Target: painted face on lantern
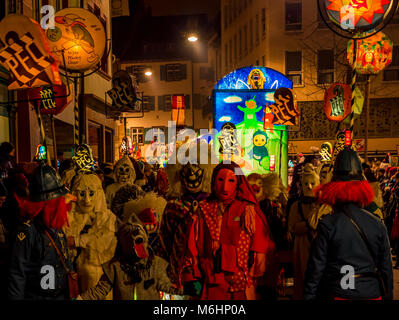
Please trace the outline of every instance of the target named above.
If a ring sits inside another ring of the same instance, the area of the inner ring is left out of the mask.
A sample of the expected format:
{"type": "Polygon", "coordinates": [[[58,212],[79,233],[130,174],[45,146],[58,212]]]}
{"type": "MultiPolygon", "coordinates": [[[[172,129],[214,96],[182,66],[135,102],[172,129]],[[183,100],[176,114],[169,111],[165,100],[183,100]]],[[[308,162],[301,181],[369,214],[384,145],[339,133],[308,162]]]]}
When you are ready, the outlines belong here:
{"type": "Polygon", "coordinates": [[[217,198],[222,201],[230,200],[234,199],[235,196],[237,191],[237,178],[234,173],[234,172],[228,169],[221,169],[217,174],[215,180],[215,184],[214,188],[217,198]]]}
{"type": "Polygon", "coordinates": [[[318,185],[318,182],[315,176],[311,175],[305,175],[302,180],[302,185],[303,195],[307,197],[315,197],[315,195],[313,192],[314,188],[318,185]]]}
{"type": "Polygon", "coordinates": [[[253,190],[258,201],[260,201],[264,200],[263,184],[261,179],[248,178],[248,181],[252,189],[253,190]]]}
{"type": "Polygon", "coordinates": [[[185,187],[189,192],[194,193],[199,192],[201,188],[203,178],[204,170],[199,167],[199,166],[195,164],[187,163],[183,168],[180,173],[182,179],[185,187]]]}
{"type": "Polygon", "coordinates": [[[78,188],[75,193],[77,198],[77,205],[82,213],[89,213],[94,211],[94,207],[96,203],[97,199],[97,195],[95,189],[91,187],[81,187],[83,188],[78,188]]]}
{"type": "Polygon", "coordinates": [[[267,140],[265,136],[261,134],[257,134],[259,135],[255,135],[253,139],[253,142],[255,146],[264,146],[266,144],[267,140]]]}
{"type": "Polygon", "coordinates": [[[123,164],[118,168],[117,173],[117,179],[119,183],[128,183],[129,180],[132,174],[131,169],[127,164],[123,164]]]}

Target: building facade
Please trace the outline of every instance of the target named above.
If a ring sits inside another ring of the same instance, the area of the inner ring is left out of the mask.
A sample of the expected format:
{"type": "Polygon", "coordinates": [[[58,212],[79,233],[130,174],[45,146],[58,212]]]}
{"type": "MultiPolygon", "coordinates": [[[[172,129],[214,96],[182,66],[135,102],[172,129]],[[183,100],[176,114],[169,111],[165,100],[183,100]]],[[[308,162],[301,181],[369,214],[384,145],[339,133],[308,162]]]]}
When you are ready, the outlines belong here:
{"type": "MultiPolygon", "coordinates": [[[[101,162],[114,162],[116,155],[115,141],[114,136],[116,132],[115,121],[106,117],[105,104],[105,92],[111,88],[112,63],[111,34],[111,0],[6,0],[4,14],[22,14],[40,22],[43,16],[40,12],[43,5],[53,6],[55,12],[65,8],[84,8],[94,13],[103,24],[106,34],[107,43],[105,51],[100,63],[93,69],[85,72],[86,76],[82,79],[78,74],[69,74],[76,78],[76,87],[74,78],[70,78],[69,83],[70,93],[67,106],[61,114],[54,116],[55,137],[52,135],[50,116],[42,116],[48,149],[51,159],[54,159],[54,145],[56,145],[58,158],[71,158],[73,154],[73,149],[76,142],[74,138],[75,118],[76,113],[75,106],[79,105],[79,127],[80,143],[88,143],[92,148],[95,160],[101,162]]],[[[21,102],[16,105],[16,130],[17,162],[31,162],[35,154],[37,145],[41,143],[37,118],[32,103],[21,102]]],[[[12,92],[17,100],[26,100],[26,90],[18,90],[18,92],[12,92]]],[[[9,129],[10,133],[7,139],[12,141],[12,130],[9,129]]],[[[61,76],[63,83],[67,84],[66,78],[61,76]]],[[[60,73],[64,75],[64,70],[60,69],[60,73]]],[[[5,133],[1,132],[6,141],[5,133]]]]}
{"type": "MultiPolygon", "coordinates": [[[[294,82],[294,89],[301,112],[300,125],[293,128],[289,135],[289,154],[294,155],[299,152],[307,154],[312,153],[311,147],[320,147],[324,141],[334,142],[337,124],[326,119],[323,110],[324,91],[334,82],[351,83],[351,71],[346,61],[347,40],[336,35],[325,25],[318,13],[317,1],[309,0],[284,0],[280,1],[262,0],[221,0],[222,21],[221,25],[222,68],[225,74],[243,66],[265,66],[276,70],[288,76],[294,82]]],[[[369,156],[378,155],[387,152],[396,152],[396,145],[399,145],[399,131],[398,126],[399,106],[399,20],[397,15],[383,31],[394,43],[393,60],[389,68],[370,78],[370,106],[369,111],[368,150],[369,156]]],[[[365,137],[365,111],[355,122],[354,138],[361,144],[365,137]]],[[[365,96],[365,76],[357,78],[359,87],[365,96]]]]}

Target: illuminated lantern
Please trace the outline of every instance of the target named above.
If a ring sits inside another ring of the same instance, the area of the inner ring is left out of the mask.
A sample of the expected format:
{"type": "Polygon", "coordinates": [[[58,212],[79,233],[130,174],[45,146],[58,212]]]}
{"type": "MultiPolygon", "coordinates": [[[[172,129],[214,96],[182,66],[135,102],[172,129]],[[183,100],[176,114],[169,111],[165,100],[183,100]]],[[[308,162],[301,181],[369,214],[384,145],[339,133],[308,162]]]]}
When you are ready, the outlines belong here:
{"type": "Polygon", "coordinates": [[[185,121],[185,99],[184,95],[173,95],[172,98],[172,121],[175,121],[177,125],[183,125],[185,121]]]}
{"type": "Polygon", "coordinates": [[[86,9],[78,8],[66,8],[55,13],[55,27],[47,29],[46,34],[50,44],[51,50],[58,58],[59,62],[64,66],[62,55],[62,51],[64,51],[65,57],[65,63],[67,68],[73,70],[82,71],[87,70],[95,66],[100,62],[105,50],[106,38],[103,25],[95,15],[86,9]]]}
{"type": "Polygon", "coordinates": [[[34,159],[39,162],[42,161],[46,161],[47,159],[47,154],[45,146],[44,146],[40,144],[38,146],[37,144],[36,154],[34,159]]]}
{"type": "Polygon", "coordinates": [[[141,111],[141,109],[137,110],[135,109],[137,105],[136,106],[137,97],[136,93],[136,89],[133,84],[131,76],[125,70],[121,70],[116,72],[113,76],[112,80],[112,84],[113,88],[106,93],[111,97],[113,102],[111,110],[118,113],[125,112],[141,111]]]}
{"type": "Polygon", "coordinates": [[[295,96],[292,89],[286,88],[280,88],[275,91],[274,96],[275,103],[270,106],[272,112],[274,116],[272,123],[282,125],[295,125],[295,119],[299,114],[299,113],[295,99],[295,96]]]}
{"type": "Polygon", "coordinates": [[[275,155],[270,155],[270,171],[275,171],[275,155]]]}
{"type": "Polygon", "coordinates": [[[54,58],[50,53],[50,48],[43,30],[39,24],[26,16],[11,14],[4,18],[0,23],[0,64],[10,71],[10,83],[7,89],[11,90],[45,86],[55,84],[61,85],[61,80],[58,71],[58,64],[54,58]]]}
{"type": "Polygon", "coordinates": [[[352,68],[355,68],[358,73],[363,74],[376,74],[391,63],[392,58],[393,43],[384,33],[380,32],[370,37],[360,40],[351,40],[348,42],[347,55],[347,59],[352,68]],[[357,41],[356,57],[353,60],[354,52],[354,41],[357,41]]]}
{"type": "Polygon", "coordinates": [[[334,121],[340,122],[346,118],[350,114],[351,110],[351,99],[352,91],[349,85],[339,83],[335,83],[325,91],[324,102],[324,111],[326,115],[329,120],[334,121]]]}
{"type": "Polygon", "coordinates": [[[66,86],[64,84],[59,86],[44,87],[36,88],[29,90],[29,99],[40,101],[39,109],[41,114],[51,114],[56,115],[62,112],[65,108],[67,104],[66,90],[66,86]]]}
{"type": "Polygon", "coordinates": [[[82,173],[94,171],[93,170],[95,162],[93,158],[92,151],[91,147],[86,144],[82,144],[77,146],[75,150],[75,154],[72,158],[75,164],[77,173],[82,173]]]}
{"type": "Polygon", "coordinates": [[[352,143],[351,138],[351,132],[350,130],[346,130],[345,133],[345,146],[351,146],[352,143]]]}
{"type": "Polygon", "coordinates": [[[319,154],[321,158],[321,162],[327,162],[331,161],[332,157],[333,148],[330,142],[326,142],[322,144],[320,149],[319,154]]]}
{"type": "Polygon", "coordinates": [[[396,9],[397,1],[393,0],[319,0],[319,4],[321,1],[321,7],[331,21],[341,29],[346,30],[349,32],[360,31],[366,32],[375,28],[383,23],[388,14],[396,9]]]}

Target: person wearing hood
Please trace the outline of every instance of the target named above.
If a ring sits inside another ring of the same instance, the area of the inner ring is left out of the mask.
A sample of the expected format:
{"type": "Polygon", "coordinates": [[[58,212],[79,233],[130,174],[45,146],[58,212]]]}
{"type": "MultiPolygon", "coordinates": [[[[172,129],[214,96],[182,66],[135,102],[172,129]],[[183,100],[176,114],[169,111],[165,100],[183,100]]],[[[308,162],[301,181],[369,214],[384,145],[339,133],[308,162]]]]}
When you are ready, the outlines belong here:
{"type": "Polygon", "coordinates": [[[334,166],[332,180],[316,189],[315,191],[319,201],[332,206],[332,213],[324,216],[320,220],[317,227],[317,234],[312,245],[305,277],[304,296],[306,300],[322,299],[345,300],[377,300],[393,298],[393,273],[389,239],[386,227],[376,216],[363,209],[373,201],[374,193],[369,183],[363,175],[361,162],[356,152],[346,147],[337,156],[334,166]]]}
{"type": "Polygon", "coordinates": [[[208,199],[200,202],[198,215],[192,225],[192,232],[196,234],[188,244],[193,261],[193,275],[199,282],[203,284],[201,296],[201,300],[247,300],[255,298],[254,278],[260,277],[265,271],[270,251],[274,250],[274,245],[266,219],[260,209],[255,195],[241,169],[235,162],[221,163],[213,170],[211,186],[212,190],[208,199]]]}
{"type": "Polygon", "coordinates": [[[24,223],[19,226],[12,250],[9,272],[8,285],[8,298],[12,300],[64,300],[70,298],[69,292],[68,275],[72,268],[72,263],[67,251],[66,237],[62,228],[68,225],[68,213],[72,207],[70,203],[74,198],[61,182],[60,177],[53,168],[47,165],[41,164],[33,173],[30,183],[30,199],[22,198],[15,195],[21,210],[21,214],[25,219],[24,223]]]}

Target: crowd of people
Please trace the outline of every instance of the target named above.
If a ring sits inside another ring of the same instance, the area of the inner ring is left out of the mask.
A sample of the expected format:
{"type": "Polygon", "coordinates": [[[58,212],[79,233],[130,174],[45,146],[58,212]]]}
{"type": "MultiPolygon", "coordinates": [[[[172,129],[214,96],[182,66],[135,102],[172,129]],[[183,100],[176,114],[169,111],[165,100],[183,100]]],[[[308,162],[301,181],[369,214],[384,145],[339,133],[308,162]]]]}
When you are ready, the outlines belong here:
{"type": "Polygon", "coordinates": [[[289,188],[285,187],[277,173],[244,175],[237,163],[204,164],[194,161],[182,164],[151,165],[140,159],[125,155],[113,165],[103,164],[81,172],[73,160],[64,160],[56,170],[43,162],[22,165],[15,162],[15,147],[6,141],[0,146],[0,294],[3,299],[151,300],[166,299],[219,300],[276,300],[285,293],[288,278],[293,278],[293,299],[392,299],[393,285],[391,250],[398,268],[399,262],[395,258],[399,253],[399,172],[386,161],[365,163],[350,149],[341,150],[334,163],[322,162],[315,156],[298,158],[289,188]],[[342,266],[352,266],[354,270],[354,286],[342,287],[342,266]]]}

